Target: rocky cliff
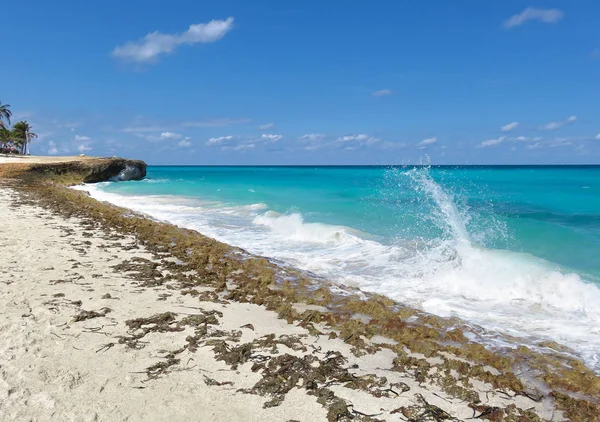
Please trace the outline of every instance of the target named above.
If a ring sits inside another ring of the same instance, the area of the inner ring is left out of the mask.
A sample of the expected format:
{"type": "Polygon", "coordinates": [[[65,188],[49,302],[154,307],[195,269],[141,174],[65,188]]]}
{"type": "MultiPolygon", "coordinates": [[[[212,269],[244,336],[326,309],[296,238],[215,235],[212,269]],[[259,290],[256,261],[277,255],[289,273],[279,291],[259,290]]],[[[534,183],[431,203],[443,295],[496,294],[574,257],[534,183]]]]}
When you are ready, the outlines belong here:
{"type": "Polygon", "coordinates": [[[131,160],[119,158],[84,158],[80,160],[37,163],[9,163],[0,165],[0,177],[17,177],[22,176],[60,181],[66,184],[81,183],[94,183],[106,181],[142,180],[146,175],[146,163],[139,160],[131,160]]]}

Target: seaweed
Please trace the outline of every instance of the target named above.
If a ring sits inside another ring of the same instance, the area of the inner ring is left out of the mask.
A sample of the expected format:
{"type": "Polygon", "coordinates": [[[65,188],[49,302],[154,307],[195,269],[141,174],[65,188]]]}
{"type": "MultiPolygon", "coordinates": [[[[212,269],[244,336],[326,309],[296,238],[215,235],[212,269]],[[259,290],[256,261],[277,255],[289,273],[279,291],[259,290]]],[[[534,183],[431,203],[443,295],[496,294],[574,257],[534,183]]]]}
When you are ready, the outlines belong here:
{"type": "MultiPolygon", "coordinates": [[[[289,268],[283,269],[263,258],[253,257],[243,251],[208,238],[196,232],[149,220],[128,210],[95,201],[83,193],[66,189],[59,184],[82,182],[79,174],[43,175],[28,173],[26,168],[2,168],[0,173],[17,178],[11,184],[21,192],[19,201],[32,201],[65,216],[77,216],[118,236],[136,236],[137,242],[160,258],[167,253],[186,264],[180,265],[140,261],[128,261],[116,269],[143,279],[142,287],[150,287],[169,283],[168,288],[192,291],[196,286],[211,287],[215,293],[206,293],[205,300],[233,300],[258,304],[275,311],[288,322],[297,322],[315,336],[323,333],[315,324],[323,324],[333,331],[326,334],[331,338],[339,336],[353,346],[353,354],[372,353],[383,346],[398,352],[393,368],[411,374],[419,382],[437,382],[451,395],[475,401],[476,397],[468,395],[469,379],[477,379],[491,385],[494,389],[540,400],[540,394],[533,394],[524,386],[514,368],[533,368],[536,378],[550,387],[552,400],[571,420],[594,420],[600,410],[600,378],[579,361],[565,356],[563,346],[551,343],[539,343],[547,352],[539,353],[523,348],[503,354],[489,350],[479,344],[469,342],[464,333],[469,328],[455,319],[438,318],[397,303],[385,297],[348,290],[344,296],[333,294],[326,281],[310,279],[307,275],[289,268]],[[470,361],[468,366],[458,364],[459,360],[443,358],[441,364],[433,365],[420,358],[409,357],[406,351],[423,354],[427,358],[440,358],[442,352],[470,361]],[[326,307],[331,312],[296,311],[292,305],[296,303],[314,304],[326,307]],[[375,333],[397,341],[399,346],[372,344],[369,340],[375,333]],[[447,368],[459,372],[455,383],[447,373],[447,368]],[[354,314],[366,315],[364,321],[353,319],[354,314]],[[494,368],[497,373],[487,370],[487,366],[494,368]],[[182,273],[193,270],[195,275],[182,273]],[[163,276],[165,267],[170,272],[163,276]]],[[[160,322],[157,326],[167,331],[183,329],[175,323],[160,322]]],[[[521,409],[507,414],[505,408],[506,418],[527,417],[521,409]]],[[[125,337],[137,347],[140,338],[125,337]]],[[[329,397],[324,388],[319,390],[320,397],[329,397]]],[[[189,344],[198,345],[199,339],[195,338],[189,344]]],[[[151,326],[142,324],[142,333],[151,326]]],[[[347,410],[354,417],[361,416],[347,410]]]]}
{"type": "Polygon", "coordinates": [[[458,420],[442,409],[427,402],[425,398],[420,394],[416,394],[417,404],[409,406],[403,406],[398,409],[409,422],[424,422],[433,421],[437,422],[444,421],[458,421],[458,420]]]}
{"type": "Polygon", "coordinates": [[[99,311],[89,311],[83,310],[72,318],[76,322],[84,321],[90,319],[102,317],[105,317],[109,312],[110,314],[111,310],[112,309],[104,307],[106,308],[103,308],[99,311]]]}

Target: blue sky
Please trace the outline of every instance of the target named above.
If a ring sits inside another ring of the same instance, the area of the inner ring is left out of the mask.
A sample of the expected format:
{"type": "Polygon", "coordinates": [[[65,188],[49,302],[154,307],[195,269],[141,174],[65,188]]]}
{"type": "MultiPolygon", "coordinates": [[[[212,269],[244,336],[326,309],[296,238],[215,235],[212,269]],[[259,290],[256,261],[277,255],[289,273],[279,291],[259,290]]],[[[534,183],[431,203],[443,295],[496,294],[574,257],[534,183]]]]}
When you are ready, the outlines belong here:
{"type": "Polygon", "coordinates": [[[597,21],[600,5],[596,0],[523,2],[514,0],[396,1],[207,1],[105,0],[101,2],[63,0],[56,2],[20,0],[2,4],[4,46],[0,66],[0,101],[11,104],[15,119],[27,119],[40,136],[31,147],[32,154],[65,154],[116,155],[143,159],[152,164],[392,164],[429,162],[441,164],[600,163],[600,33],[597,21]]]}

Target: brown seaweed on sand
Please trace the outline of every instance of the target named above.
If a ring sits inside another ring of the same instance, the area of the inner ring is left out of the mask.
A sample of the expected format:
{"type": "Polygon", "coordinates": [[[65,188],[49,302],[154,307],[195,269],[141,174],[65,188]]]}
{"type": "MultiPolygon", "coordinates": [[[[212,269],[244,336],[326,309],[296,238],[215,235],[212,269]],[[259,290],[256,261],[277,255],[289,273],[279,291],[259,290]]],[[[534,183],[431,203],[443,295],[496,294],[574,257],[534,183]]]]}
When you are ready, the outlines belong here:
{"type": "MultiPolygon", "coordinates": [[[[254,303],[275,311],[288,322],[302,324],[314,335],[325,333],[332,337],[339,336],[353,346],[355,354],[369,353],[380,348],[388,348],[397,353],[396,370],[410,374],[422,384],[432,382],[442,386],[449,395],[477,402],[476,397],[468,393],[470,380],[479,380],[510,396],[519,395],[530,396],[518,374],[525,368],[550,390],[548,397],[572,421],[600,420],[600,377],[576,359],[567,357],[562,345],[547,344],[543,354],[524,347],[503,354],[489,350],[480,344],[469,342],[463,333],[470,329],[459,321],[427,315],[380,296],[348,291],[346,295],[333,294],[327,283],[316,281],[292,269],[282,269],[262,258],[253,257],[240,250],[207,238],[193,231],[149,220],[128,210],[97,202],[84,194],[64,188],[57,183],[80,183],[82,177],[77,174],[41,174],[4,168],[0,172],[19,179],[11,185],[22,193],[19,201],[37,203],[65,216],[77,216],[92,224],[122,235],[135,236],[140,244],[161,259],[168,253],[185,264],[178,267],[174,264],[161,270],[152,263],[130,262],[130,266],[121,270],[141,272],[149,287],[168,283],[170,288],[192,289],[198,286],[208,287],[227,300],[254,303]],[[319,314],[299,313],[291,306],[297,303],[316,305],[329,310],[319,314]],[[370,340],[373,335],[381,335],[395,341],[397,345],[373,344],[370,340]],[[421,357],[415,357],[416,352],[427,358],[441,359],[441,363],[432,364],[421,357]],[[470,361],[469,367],[462,367],[455,362],[470,361]],[[356,314],[365,315],[365,320],[354,320],[356,314]],[[448,370],[456,380],[449,379],[448,370]],[[444,358],[450,354],[457,359],[444,358]],[[194,270],[194,275],[183,273],[194,270]]],[[[142,324],[137,332],[123,338],[136,346],[150,325],[142,324]]],[[[156,325],[167,331],[177,330],[177,322],[160,322],[156,325]]],[[[335,400],[322,387],[317,390],[332,404],[335,400]]],[[[516,410],[509,414],[503,409],[507,418],[527,411],[516,410]]],[[[355,415],[351,410],[342,411],[342,402],[338,401],[340,412],[355,415]]]]}

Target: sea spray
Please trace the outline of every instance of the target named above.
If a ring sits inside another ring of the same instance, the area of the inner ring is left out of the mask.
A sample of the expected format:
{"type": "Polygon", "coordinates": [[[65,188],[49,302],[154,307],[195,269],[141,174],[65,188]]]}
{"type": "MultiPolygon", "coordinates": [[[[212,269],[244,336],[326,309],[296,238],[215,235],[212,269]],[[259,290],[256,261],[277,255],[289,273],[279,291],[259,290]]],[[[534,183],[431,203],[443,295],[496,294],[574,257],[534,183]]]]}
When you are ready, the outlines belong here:
{"type": "MultiPolygon", "coordinates": [[[[482,171],[454,169],[446,170],[425,167],[416,169],[291,169],[239,170],[245,177],[234,178],[236,169],[216,170],[212,168],[162,171],[149,175],[166,183],[127,182],[83,187],[94,196],[200,232],[255,253],[283,261],[340,283],[354,285],[443,316],[457,316],[488,329],[521,337],[526,344],[533,345],[544,338],[571,346],[593,367],[600,369],[600,289],[572,270],[507,245],[506,238],[524,239],[506,223],[515,211],[528,208],[515,201],[516,193],[500,197],[491,187],[521,186],[522,182],[511,173],[501,176],[508,181],[488,186],[478,178],[498,177],[496,170],[482,171]],[[350,218],[362,212],[361,218],[350,218]]],[[[528,177],[526,173],[517,173],[520,178],[528,177]]]]}

